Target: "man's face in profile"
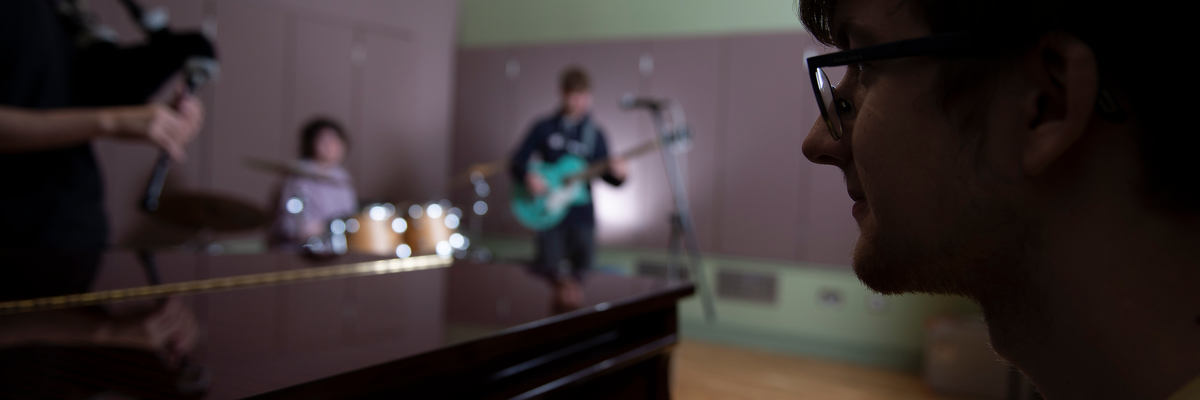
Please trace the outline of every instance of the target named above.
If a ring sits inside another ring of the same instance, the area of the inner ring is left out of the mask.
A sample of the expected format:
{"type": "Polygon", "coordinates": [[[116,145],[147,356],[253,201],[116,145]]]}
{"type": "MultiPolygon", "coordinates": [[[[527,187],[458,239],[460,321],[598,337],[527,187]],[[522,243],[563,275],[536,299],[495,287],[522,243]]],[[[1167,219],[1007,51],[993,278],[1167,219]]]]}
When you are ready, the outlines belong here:
{"type": "MultiPolygon", "coordinates": [[[[844,137],[833,140],[824,121],[816,120],[803,145],[804,155],[814,162],[835,165],[844,171],[849,195],[855,202],[852,213],[862,231],[854,252],[854,268],[860,279],[873,290],[889,294],[917,291],[977,295],[991,284],[1023,278],[1018,269],[1027,253],[1024,243],[1030,224],[1021,211],[1018,191],[1011,183],[1021,169],[998,155],[1014,143],[1005,137],[1014,121],[1008,121],[1005,101],[980,102],[978,107],[962,107],[944,100],[939,89],[940,62],[930,57],[908,57],[850,66],[835,92],[835,98],[848,100],[847,107],[840,107],[844,137]],[[987,116],[988,123],[976,128],[966,128],[962,118],[967,114],[987,116]]],[[[842,49],[852,49],[931,35],[928,26],[912,12],[906,2],[898,0],[839,0],[832,27],[842,49]]],[[[1011,94],[1001,87],[991,94],[997,99],[1011,94]]]]}

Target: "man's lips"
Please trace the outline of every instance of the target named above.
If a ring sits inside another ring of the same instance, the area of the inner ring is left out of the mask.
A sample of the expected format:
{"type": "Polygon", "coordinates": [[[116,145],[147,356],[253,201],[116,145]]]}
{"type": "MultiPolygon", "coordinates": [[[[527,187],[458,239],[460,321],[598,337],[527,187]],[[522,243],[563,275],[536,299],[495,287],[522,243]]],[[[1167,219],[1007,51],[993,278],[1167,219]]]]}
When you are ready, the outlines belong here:
{"type": "Polygon", "coordinates": [[[856,221],[861,222],[869,210],[868,208],[868,204],[862,191],[854,189],[848,189],[848,193],[850,197],[854,202],[852,209],[852,214],[856,221]]]}
{"type": "Polygon", "coordinates": [[[848,189],[848,193],[850,197],[853,201],[857,202],[865,200],[865,196],[861,190],[855,189],[848,189]]]}

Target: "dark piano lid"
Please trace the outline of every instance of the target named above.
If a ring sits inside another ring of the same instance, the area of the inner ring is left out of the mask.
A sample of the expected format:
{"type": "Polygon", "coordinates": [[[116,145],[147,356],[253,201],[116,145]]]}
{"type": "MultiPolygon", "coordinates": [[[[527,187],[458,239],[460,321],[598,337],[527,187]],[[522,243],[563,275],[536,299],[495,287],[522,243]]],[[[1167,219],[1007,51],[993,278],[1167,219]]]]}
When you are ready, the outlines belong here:
{"type": "MultiPolygon", "coordinates": [[[[453,265],[385,274],[261,286],[218,292],[177,296],[164,312],[162,300],[137,300],[0,316],[0,392],[37,397],[87,398],[86,393],[126,394],[141,398],[242,398],[454,346],[491,335],[505,334],[604,310],[612,306],[665,293],[690,293],[691,285],[651,278],[592,273],[583,282],[584,308],[555,316],[550,285],[518,264],[485,264],[457,261],[453,265]],[[169,332],[150,339],[145,331],[169,332]]],[[[40,257],[6,254],[11,263],[1,280],[9,299],[144,287],[149,282],[136,253],[116,251],[93,256],[64,255],[56,258],[60,268],[40,257]]],[[[313,260],[290,254],[271,254],[214,256],[163,252],[156,257],[160,279],[166,284],[246,275],[318,269],[347,264],[379,261],[380,257],[353,255],[326,260],[313,260]]]]}

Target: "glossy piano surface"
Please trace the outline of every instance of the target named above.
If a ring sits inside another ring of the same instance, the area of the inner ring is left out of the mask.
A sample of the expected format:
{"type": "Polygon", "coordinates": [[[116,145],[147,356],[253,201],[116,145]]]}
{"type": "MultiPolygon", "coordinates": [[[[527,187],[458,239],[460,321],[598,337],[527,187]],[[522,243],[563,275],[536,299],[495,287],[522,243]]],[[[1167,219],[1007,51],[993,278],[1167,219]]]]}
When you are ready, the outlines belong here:
{"type": "MultiPolygon", "coordinates": [[[[0,392],[31,397],[93,398],[97,394],[126,395],[130,398],[193,398],[230,399],[258,395],[337,376],[346,376],[369,367],[392,368],[415,356],[444,354],[471,358],[460,350],[504,336],[539,331],[542,338],[579,321],[595,321],[590,329],[599,329],[603,315],[616,309],[633,310],[652,300],[673,319],[675,300],[692,292],[692,284],[591,272],[583,283],[584,307],[562,314],[554,314],[551,286],[519,265],[457,261],[448,267],[175,296],[172,315],[162,316],[163,300],[143,300],[0,316],[0,392]],[[167,337],[149,338],[143,333],[157,330],[167,337]],[[193,316],[195,326],[183,321],[193,316]],[[136,339],[119,340],[122,334],[136,339]]],[[[156,271],[162,284],[380,260],[372,256],[351,255],[317,261],[292,254],[227,255],[217,256],[176,253],[157,253],[156,271]]],[[[103,254],[86,290],[95,291],[146,286],[148,277],[136,252],[112,252],[103,254]]],[[[61,294],[74,290],[64,283],[62,287],[23,292],[61,294]]],[[[27,279],[32,286],[48,280],[17,274],[4,280],[27,279]]],[[[630,311],[620,318],[634,318],[639,313],[630,311]]],[[[674,321],[667,328],[673,335],[674,321]]]]}

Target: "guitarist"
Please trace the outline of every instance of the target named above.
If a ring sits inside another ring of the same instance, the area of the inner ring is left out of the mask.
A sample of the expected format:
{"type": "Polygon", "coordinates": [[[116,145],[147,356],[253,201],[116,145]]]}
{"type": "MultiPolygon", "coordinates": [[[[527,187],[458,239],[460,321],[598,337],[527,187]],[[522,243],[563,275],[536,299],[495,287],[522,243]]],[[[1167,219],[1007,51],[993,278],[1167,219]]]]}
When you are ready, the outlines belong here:
{"type": "MultiPolygon", "coordinates": [[[[562,73],[560,83],[561,106],[555,113],[536,122],[511,160],[511,175],[518,182],[523,182],[530,193],[536,196],[547,193],[547,183],[543,177],[526,167],[535,153],[545,162],[552,163],[568,153],[592,162],[606,160],[609,166],[601,178],[615,186],[622,185],[627,173],[626,163],[618,158],[610,158],[604,134],[590,114],[593,99],[588,74],[580,67],[569,67],[562,73]]],[[[591,268],[595,250],[595,220],[593,203],[573,206],[561,223],[554,227],[536,233],[536,259],[533,265],[534,272],[546,278],[555,286],[555,308],[560,311],[577,308],[582,305],[582,291],[580,284],[583,273],[591,268]],[[570,262],[571,268],[559,268],[564,259],[570,262]]]]}

